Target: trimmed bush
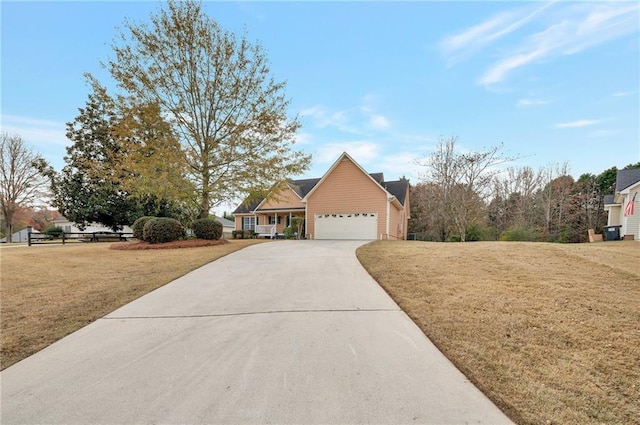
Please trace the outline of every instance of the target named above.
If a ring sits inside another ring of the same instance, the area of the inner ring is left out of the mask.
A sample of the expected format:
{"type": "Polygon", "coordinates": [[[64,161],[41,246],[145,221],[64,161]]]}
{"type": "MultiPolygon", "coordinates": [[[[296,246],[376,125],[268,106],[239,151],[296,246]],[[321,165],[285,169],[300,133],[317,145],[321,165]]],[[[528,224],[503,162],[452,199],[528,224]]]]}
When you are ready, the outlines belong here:
{"type": "Polygon", "coordinates": [[[244,235],[244,231],[242,230],[234,230],[233,229],[232,234],[233,239],[243,239],[244,235]]]}
{"type": "Polygon", "coordinates": [[[144,227],[147,222],[156,217],[150,216],[143,216],[135,220],[135,221],[131,226],[133,233],[133,237],[139,240],[144,240],[143,235],[144,227]]]}
{"type": "Polygon", "coordinates": [[[180,222],[172,218],[162,217],[156,217],[147,221],[143,229],[143,240],[150,243],[161,243],[175,241],[181,239],[185,236],[185,231],[180,222]]]}
{"type": "Polygon", "coordinates": [[[217,240],[221,238],[223,228],[222,224],[213,218],[202,218],[194,221],[192,225],[192,229],[196,237],[200,239],[217,240]]]}

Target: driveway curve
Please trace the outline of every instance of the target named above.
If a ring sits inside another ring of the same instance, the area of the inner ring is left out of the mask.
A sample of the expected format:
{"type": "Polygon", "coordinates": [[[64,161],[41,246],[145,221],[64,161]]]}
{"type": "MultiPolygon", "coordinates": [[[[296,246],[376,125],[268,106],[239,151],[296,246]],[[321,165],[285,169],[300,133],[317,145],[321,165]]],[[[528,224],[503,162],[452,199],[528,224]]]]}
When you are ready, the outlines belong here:
{"type": "Polygon", "coordinates": [[[506,424],[511,422],[435,348],[419,329],[362,268],[354,254],[361,241],[276,241],[249,247],[204,266],[123,307],[0,373],[2,424],[156,424],[268,424],[406,424],[506,424]]]}

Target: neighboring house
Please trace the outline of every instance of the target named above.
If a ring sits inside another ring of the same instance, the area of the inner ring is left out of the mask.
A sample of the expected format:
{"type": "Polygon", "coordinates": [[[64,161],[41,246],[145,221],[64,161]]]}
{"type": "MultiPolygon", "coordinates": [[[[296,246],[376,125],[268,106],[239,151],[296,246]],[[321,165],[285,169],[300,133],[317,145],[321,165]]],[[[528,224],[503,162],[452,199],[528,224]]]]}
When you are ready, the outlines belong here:
{"type": "MultiPolygon", "coordinates": [[[[109,228],[97,223],[90,223],[86,226],[84,230],[80,230],[75,224],[64,217],[60,217],[60,218],[52,221],[53,225],[62,228],[64,232],[69,233],[83,233],[106,232],[111,232],[113,231],[109,228]]],[[[124,226],[120,232],[127,233],[131,233],[134,231],[128,226],[124,226]]]]}
{"type": "Polygon", "coordinates": [[[222,224],[223,228],[223,237],[228,239],[232,237],[232,233],[235,229],[235,222],[224,218],[218,217],[216,217],[216,221],[217,221],[222,224]]]}
{"type": "MultiPolygon", "coordinates": [[[[37,233],[41,233],[37,230],[33,229],[30,226],[26,228],[12,234],[12,241],[13,243],[17,243],[28,242],[28,233],[30,232],[35,234],[37,233]]],[[[0,238],[0,243],[5,243],[7,242],[7,238],[5,237],[1,239],[0,238]]]]}
{"type": "Polygon", "coordinates": [[[620,236],[634,239],[640,242],[640,167],[635,169],[617,170],[615,193],[614,195],[607,195],[604,199],[605,209],[608,213],[608,226],[620,226],[620,236]]]}
{"type": "Polygon", "coordinates": [[[387,239],[406,239],[409,214],[409,183],[406,179],[385,182],[382,173],[369,174],[345,152],[338,159],[325,174],[322,178],[298,180],[291,180],[283,190],[255,202],[242,204],[233,212],[236,230],[253,230],[261,236],[272,237],[283,232],[285,227],[289,226],[292,217],[300,216],[305,218],[303,234],[308,239],[345,239],[364,240],[387,239]]]}

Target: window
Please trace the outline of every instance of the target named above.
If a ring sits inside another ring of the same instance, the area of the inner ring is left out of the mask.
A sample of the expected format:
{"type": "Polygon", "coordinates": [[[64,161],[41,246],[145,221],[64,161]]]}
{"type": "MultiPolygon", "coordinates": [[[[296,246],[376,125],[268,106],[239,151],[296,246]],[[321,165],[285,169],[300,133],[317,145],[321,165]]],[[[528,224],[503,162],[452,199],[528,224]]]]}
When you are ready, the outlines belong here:
{"type": "Polygon", "coordinates": [[[243,217],[242,220],[242,230],[255,230],[255,217],[243,217]]]}
{"type": "Polygon", "coordinates": [[[69,225],[65,225],[64,228],[64,232],[69,233],[71,232],[71,226],[69,225]]]}
{"type": "MultiPolygon", "coordinates": [[[[275,217],[273,216],[269,216],[268,219],[268,224],[271,225],[275,224],[275,217]]],[[[282,218],[283,217],[279,216],[277,218],[277,224],[281,224],[281,220],[282,218]]]]}

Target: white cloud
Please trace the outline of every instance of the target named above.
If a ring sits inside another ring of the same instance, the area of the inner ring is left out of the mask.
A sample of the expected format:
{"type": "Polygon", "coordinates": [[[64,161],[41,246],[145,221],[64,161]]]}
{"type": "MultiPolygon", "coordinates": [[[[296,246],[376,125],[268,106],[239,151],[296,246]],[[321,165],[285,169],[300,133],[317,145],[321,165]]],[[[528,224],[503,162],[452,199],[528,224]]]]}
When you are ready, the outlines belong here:
{"type": "Polygon", "coordinates": [[[315,107],[308,108],[300,112],[301,116],[304,118],[308,117],[312,119],[315,125],[320,128],[333,127],[346,131],[353,131],[348,125],[348,121],[347,112],[339,110],[335,111],[332,111],[323,106],[313,106],[315,107]]]}
{"type": "Polygon", "coordinates": [[[390,125],[389,120],[385,117],[381,115],[372,115],[370,120],[370,124],[373,128],[378,129],[385,129],[389,127],[390,125]]]}
{"type": "Polygon", "coordinates": [[[371,162],[377,157],[379,148],[377,144],[370,141],[351,141],[353,142],[335,143],[330,143],[320,146],[314,155],[314,159],[322,163],[333,163],[343,152],[347,152],[351,156],[360,164],[371,162]]]}
{"type": "Polygon", "coordinates": [[[307,145],[311,143],[313,138],[311,134],[303,132],[297,132],[295,136],[294,140],[296,144],[303,145],[307,145]]]}
{"type": "Polygon", "coordinates": [[[416,183],[418,181],[421,171],[421,167],[415,163],[418,157],[415,153],[409,152],[400,152],[388,155],[384,155],[383,159],[379,164],[379,169],[385,173],[385,179],[390,180],[398,178],[404,175],[406,177],[410,179],[412,183],[416,183]],[[386,175],[390,173],[393,175],[386,175]]]}
{"type": "Polygon", "coordinates": [[[569,122],[559,123],[555,124],[554,127],[559,128],[579,128],[593,125],[597,124],[601,122],[601,120],[596,120],[584,119],[582,120],[578,120],[569,122]]]}
{"type": "Polygon", "coordinates": [[[572,55],[593,47],[604,44],[614,39],[639,32],[638,20],[640,13],[640,6],[636,3],[615,2],[601,3],[566,3],[547,3],[532,11],[526,8],[501,13],[452,37],[445,38],[441,43],[442,49],[454,59],[479,51],[508,34],[514,33],[510,41],[514,41],[513,47],[496,49],[492,54],[497,54],[499,58],[491,64],[477,80],[478,84],[489,86],[505,80],[511,72],[528,65],[568,55],[572,55]],[[534,32],[530,28],[528,35],[520,36],[514,32],[523,33],[528,27],[543,28],[534,32]]]}

